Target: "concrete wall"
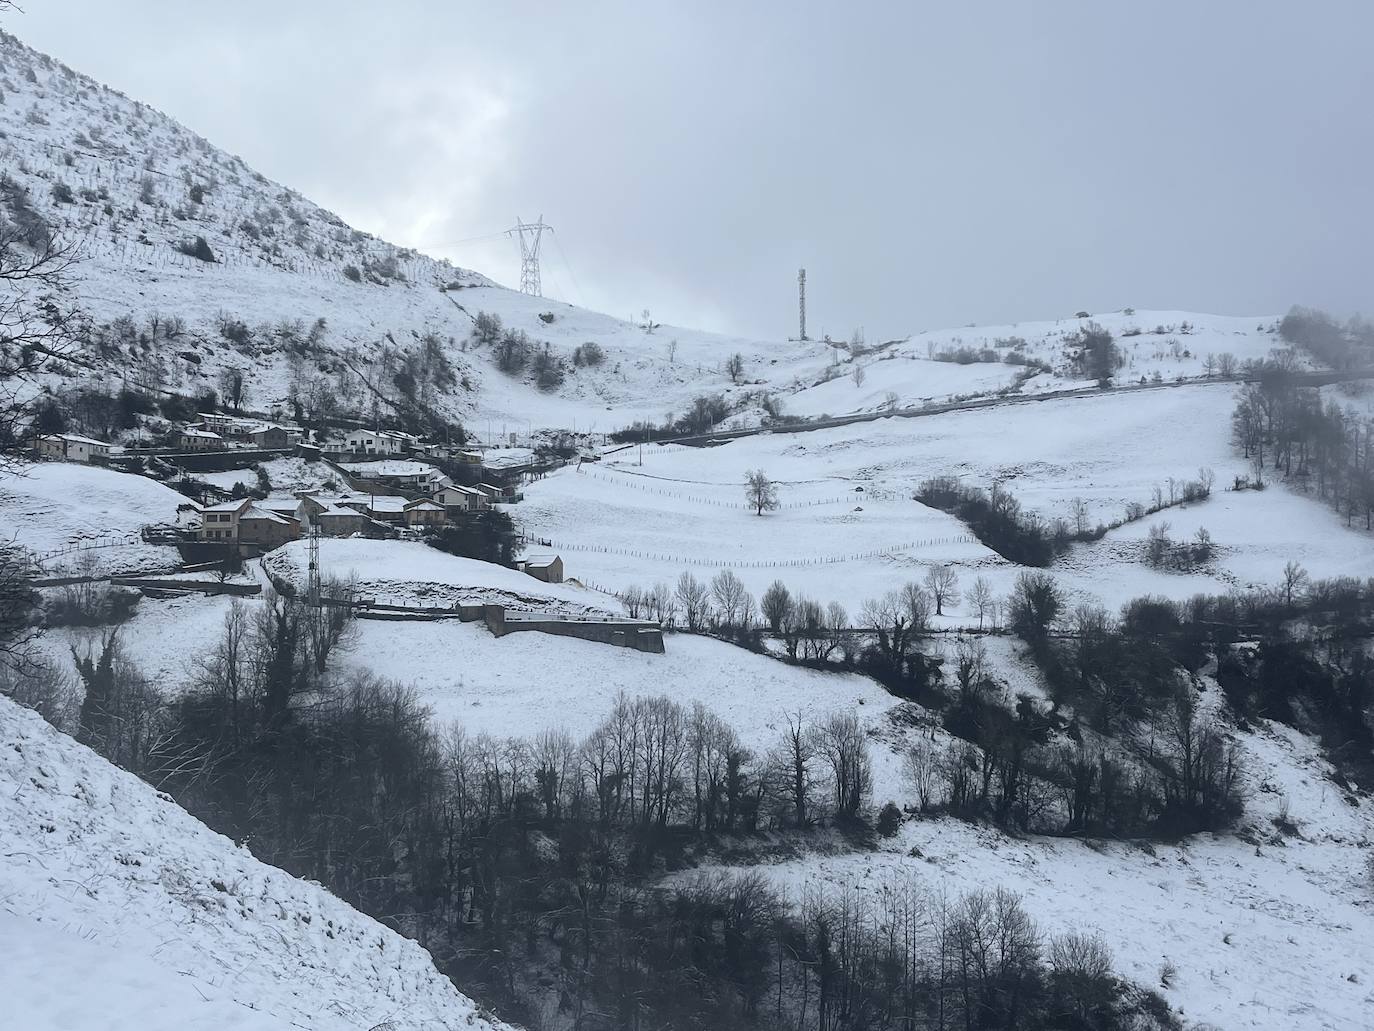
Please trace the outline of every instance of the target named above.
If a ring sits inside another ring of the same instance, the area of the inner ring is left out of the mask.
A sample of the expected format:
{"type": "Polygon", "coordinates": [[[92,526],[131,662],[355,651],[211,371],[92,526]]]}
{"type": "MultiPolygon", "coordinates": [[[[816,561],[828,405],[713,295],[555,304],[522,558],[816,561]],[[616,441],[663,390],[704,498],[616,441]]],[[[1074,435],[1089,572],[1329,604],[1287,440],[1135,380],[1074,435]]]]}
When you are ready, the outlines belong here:
{"type": "Polygon", "coordinates": [[[627,620],[599,620],[589,617],[559,619],[555,617],[508,619],[504,607],[499,605],[486,605],[484,615],[487,626],[496,637],[520,631],[534,631],[570,637],[659,654],[665,651],[661,628],[657,623],[627,620]]]}
{"type": "Polygon", "coordinates": [[[260,584],[247,584],[243,583],[162,578],[112,577],[111,583],[121,586],[167,590],[179,590],[200,592],[209,595],[253,596],[261,593],[262,588],[260,584]]]}

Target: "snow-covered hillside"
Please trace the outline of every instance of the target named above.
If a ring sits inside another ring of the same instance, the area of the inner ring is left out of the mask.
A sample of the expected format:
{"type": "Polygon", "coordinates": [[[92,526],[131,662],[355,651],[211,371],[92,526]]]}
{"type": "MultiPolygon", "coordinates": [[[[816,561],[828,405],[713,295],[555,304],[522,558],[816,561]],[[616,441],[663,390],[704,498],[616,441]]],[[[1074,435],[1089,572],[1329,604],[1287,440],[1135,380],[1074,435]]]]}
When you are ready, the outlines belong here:
{"type": "MultiPolygon", "coordinates": [[[[1248,467],[1229,447],[1234,387],[1214,384],[1003,406],[915,419],[893,418],[798,434],[768,434],[739,439],[721,447],[649,446],[622,451],[596,466],[563,469],[529,485],[518,513],[529,534],[554,541],[577,576],[613,591],[675,578],[685,569],[707,578],[720,568],[733,568],[757,597],[776,578],[812,597],[840,601],[854,614],[862,601],[941,564],[953,564],[967,585],[983,575],[1004,595],[1020,569],[975,541],[957,518],[911,500],[918,484],[948,474],[983,489],[997,482],[1043,519],[1069,518],[1074,499],[1083,499],[1090,525],[1120,519],[1129,503],[1150,504],[1155,489],[1196,477],[1203,466],[1216,474],[1216,488],[1206,501],[1169,509],[1109,532],[1101,541],[1076,545],[1055,564],[1055,576],[1076,595],[1115,607],[1149,593],[1176,598],[1277,582],[1287,561],[1299,561],[1316,577],[1344,575],[1374,563],[1374,541],[1319,501],[1276,484],[1264,492],[1226,490],[1248,467]],[[1213,563],[1193,573],[1165,572],[1143,563],[1143,541],[1151,526],[1165,523],[1180,540],[1206,527],[1219,549],[1213,563]],[[762,469],[779,484],[780,510],[758,517],[747,507],[742,484],[751,469],[762,469]]],[[[970,610],[955,608],[955,621],[967,626],[970,610]]]]}
{"type": "Polygon", "coordinates": [[[140,539],[140,529],[145,525],[174,522],[178,505],[187,502],[186,497],[149,478],[105,469],[70,463],[41,463],[19,466],[17,474],[0,477],[0,521],[6,536],[35,554],[49,576],[80,569],[87,573],[161,572],[176,567],[179,560],[174,549],[147,545],[140,539]]]}
{"type": "MultiPolygon", "coordinates": [[[[243,372],[248,406],[267,411],[297,396],[363,415],[403,400],[394,378],[407,353],[431,344],[441,351],[453,372],[421,385],[421,400],[491,442],[546,427],[601,432],[684,412],[696,395],[722,393],[735,411],[728,425],[757,423],[765,392],[776,410],[800,416],[835,415],[1011,389],[1032,393],[1074,383],[1063,353],[1079,319],[928,333],[869,347],[836,342],[734,339],[671,326],[639,325],[500,287],[478,274],[375,239],[149,107],[110,89],[5,35],[0,37],[0,156],[6,177],[0,203],[7,217],[79,244],[80,260],[71,271],[69,296],[102,326],[87,354],[137,382],[187,393],[217,387],[222,370],[243,372]],[[500,372],[492,346],[473,341],[474,319],[480,311],[500,317],[505,328],[526,333],[535,351],[546,345],[564,371],[562,384],[540,391],[531,371],[500,372]],[[598,363],[574,362],[574,351],[592,342],[605,357],[598,363]],[[980,352],[973,365],[932,360],[962,349],[980,352]],[[743,359],[735,378],[726,369],[735,353],[743,359]],[[191,255],[201,237],[209,251],[191,255]]],[[[1125,379],[1199,375],[1209,354],[1261,357],[1273,343],[1272,317],[1239,319],[1145,311],[1099,317],[1122,340],[1125,379]]],[[[60,388],[68,379],[50,375],[47,386],[60,388]]],[[[66,372],[87,377],[84,365],[66,372]]]]}
{"type": "Polygon", "coordinates": [[[38,717],[0,696],[0,826],[5,829],[0,861],[0,995],[6,1025],[31,1031],[104,1027],[159,1031],[211,1028],[332,1031],[500,1028],[438,973],[425,950],[343,904],[318,885],[302,882],[254,859],[247,850],[212,832],[149,787],[43,723],[38,717]]]}

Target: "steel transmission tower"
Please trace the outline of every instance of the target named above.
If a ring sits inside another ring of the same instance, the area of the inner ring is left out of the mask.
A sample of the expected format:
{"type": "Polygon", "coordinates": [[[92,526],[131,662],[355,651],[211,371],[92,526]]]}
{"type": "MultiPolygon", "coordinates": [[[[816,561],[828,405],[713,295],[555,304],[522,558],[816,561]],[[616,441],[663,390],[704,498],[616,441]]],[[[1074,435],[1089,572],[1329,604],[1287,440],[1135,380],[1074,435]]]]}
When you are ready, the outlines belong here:
{"type": "Polygon", "coordinates": [[[517,218],[517,225],[506,232],[508,236],[514,235],[518,238],[521,252],[521,292],[535,296],[542,296],[539,261],[539,253],[542,235],[545,230],[552,231],[552,227],[543,223],[541,214],[536,223],[528,224],[517,218]]]}
{"type": "Polygon", "coordinates": [[[806,270],[801,268],[798,275],[799,293],[799,340],[807,341],[806,326],[806,270]]]}

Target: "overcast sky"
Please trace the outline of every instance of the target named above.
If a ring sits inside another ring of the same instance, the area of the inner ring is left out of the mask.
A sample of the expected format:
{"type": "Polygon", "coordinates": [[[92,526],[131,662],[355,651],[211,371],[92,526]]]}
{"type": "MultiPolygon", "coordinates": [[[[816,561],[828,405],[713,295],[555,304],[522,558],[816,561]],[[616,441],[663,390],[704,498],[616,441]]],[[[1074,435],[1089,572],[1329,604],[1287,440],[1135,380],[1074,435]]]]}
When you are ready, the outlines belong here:
{"type": "Polygon", "coordinates": [[[1374,212],[1374,3],[1263,0],[817,3],[806,2],[574,3],[258,0],[216,4],[138,0],[30,0],[6,25],[28,43],[157,108],[362,228],[518,285],[517,246],[507,239],[470,241],[542,214],[557,232],[543,263],[545,293],[626,317],[647,307],[661,321],[767,337],[796,332],[796,268],[807,266],[811,335],[863,327],[871,339],[972,322],[990,324],[1136,306],[1238,314],[1278,313],[1294,302],[1369,313],[1374,212]]]}

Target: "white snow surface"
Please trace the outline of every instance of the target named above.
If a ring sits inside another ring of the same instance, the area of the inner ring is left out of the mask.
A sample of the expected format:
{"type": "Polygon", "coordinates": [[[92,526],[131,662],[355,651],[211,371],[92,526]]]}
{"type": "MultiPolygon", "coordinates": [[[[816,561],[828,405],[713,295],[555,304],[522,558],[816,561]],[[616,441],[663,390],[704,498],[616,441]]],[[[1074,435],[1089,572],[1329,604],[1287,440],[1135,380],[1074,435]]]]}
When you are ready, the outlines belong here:
{"type": "Polygon", "coordinates": [[[1081,930],[1100,935],[1114,951],[1118,975],[1158,989],[1165,962],[1178,968],[1172,987],[1160,990],[1189,1026],[1266,1031],[1365,1031],[1374,1012],[1374,899],[1367,864],[1374,853],[1374,810],[1368,797],[1349,795],[1329,779],[1330,767],[1311,740],[1281,725],[1267,723],[1237,736],[1247,767],[1247,833],[1257,844],[1229,835],[1196,835],[1177,845],[1092,842],[1030,836],[1020,839],[948,818],[906,822],[898,836],[879,853],[812,857],[757,868],[795,900],[806,887],[854,887],[869,893],[894,880],[909,881],[935,895],[1002,887],[1017,893],[1045,933],[1081,930]],[[1281,835],[1272,820],[1283,813],[1298,822],[1298,836],[1281,835]]]}
{"type": "Polygon", "coordinates": [[[96,563],[96,572],[113,573],[175,569],[180,559],[175,548],[143,544],[138,531],[147,524],[174,522],[178,505],[188,500],[183,495],[149,478],[75,463],[44,462],[21,465],[17,475],[0,475],[0,533],[43,558],[43,571],[55,576],[79,567],[83,561],[96,563]]]}
{"type": "Polygon", "coordinates": [[[505,1028],[487,1017],[438,972],[424,949],[347,906],[319,886],[292,878],[210,830],[137,778],[118,769],[0,696],[0,1006],[5,1026],[34,1031],[233,1029],[237,1031],[356,1031],[384,1024],[399,1031],[505,1028]]]}
{"type": "MultiPolygon", "coordinates": [[[[573,583],[545,583],[518,571],[494,564],[450,555],[421,543],[354,538],[325,538],[320,541],[320,567],[322,577],[355,582],[359,592],[379,602],[409,605],[444,605],[485,602],[505,604],[514,608],[533,608],[572,613],[592,611],[619,612],[619,601],[573,583]]],[[[266,555],[263,561],[267,569],[304,589],[309,541],[297,540],[266,555]]]]}
{"type": "MultiPolygon", "coordinates": [[[[1299,561],[1316,578],[1374,568],[1374,537],[1347,525],[1328,505],[1275,483],[1263,492],[1227,490],[1236,475],[1249,471],[1228,443],[1235,388],[1224,385],[1187,385],[1146,391],[1005,405],[919,418],[892,418],[796,434],[766,433],[707,448],[653,445],[619,451],[596,465],[562,469],[528,485],[516,515],[530,536],[550,540],[585,581],[613,592],[662,580],[673,582],[684,569],[707,579],[719,568],[733,568],[757,598],[774,578],[821,601],[838,600],[854,615],[862,602],[944,563],[954,565],[966,590],[981,575],[1005,596],[1020,569],[975,541],[958,519],[911,500],[926,479],[949,474],[977,488],[999,482],[1029,510],[1044,518],[1069,517],[1074,497],[1085,500],[1091,523],[1119,519],[1129,501],[1149,505],[1155,488],[1196,478],[1201,467],[1212,468],[1217,480],[1209,500],[1163,511],[1110,532],[1099,542],[1076,545],[1049,570],[1074,598],[1115,607],[1144,594],[1181,598],[1277,582],[1287,561],[1299,561]],[[1187,540],[1201,526],[1209,530],[1219,550],[1211,566],[1186,574],[1153,569],[1143,562],[1143,539],[1156,523],[1168,523],[1174,540],[1187,540]],[[778,484],[782,509],[758,517],[745,504],[744,481],[751,470],[762,469],[778,484]]],[[[946,624],[976,621],[967,606],[955,606],[946,624]]]]}

